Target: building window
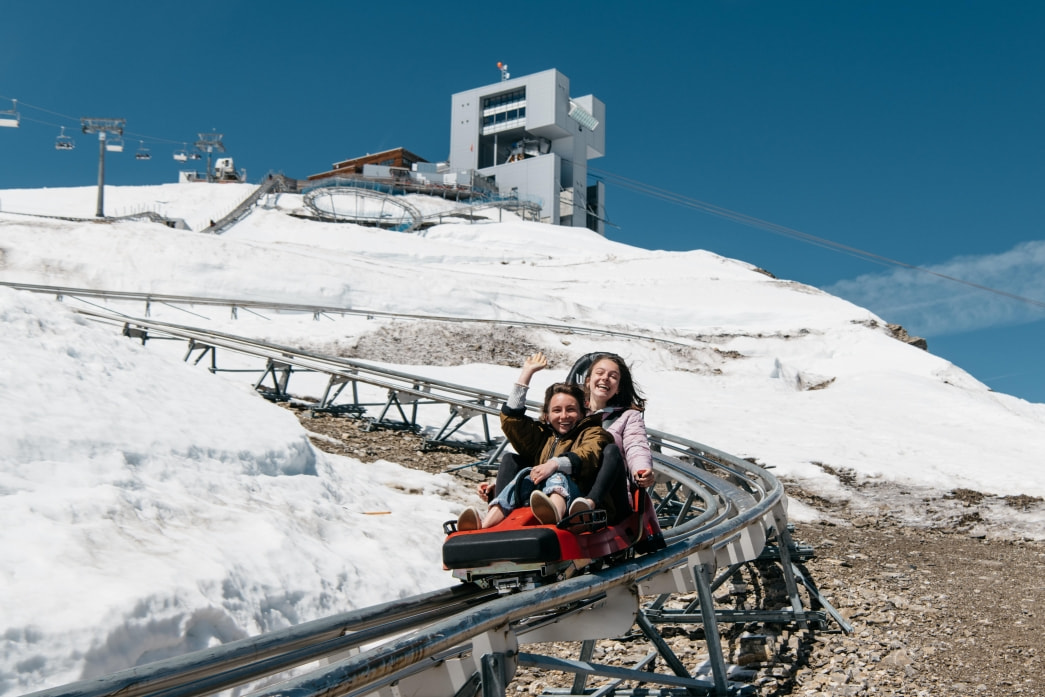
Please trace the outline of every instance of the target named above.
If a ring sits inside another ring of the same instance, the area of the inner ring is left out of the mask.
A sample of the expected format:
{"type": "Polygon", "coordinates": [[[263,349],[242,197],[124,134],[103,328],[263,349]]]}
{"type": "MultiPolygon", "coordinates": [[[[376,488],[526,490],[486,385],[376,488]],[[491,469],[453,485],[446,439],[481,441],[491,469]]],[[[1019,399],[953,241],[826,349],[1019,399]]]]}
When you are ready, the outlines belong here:
{"type": "Polygon", "coordinates": [[[483,98],[482,103],[482,109],[484,114],[489,111],[517,103],[525,103],[526,95],[525,86],[511,91],[483,98]]]}

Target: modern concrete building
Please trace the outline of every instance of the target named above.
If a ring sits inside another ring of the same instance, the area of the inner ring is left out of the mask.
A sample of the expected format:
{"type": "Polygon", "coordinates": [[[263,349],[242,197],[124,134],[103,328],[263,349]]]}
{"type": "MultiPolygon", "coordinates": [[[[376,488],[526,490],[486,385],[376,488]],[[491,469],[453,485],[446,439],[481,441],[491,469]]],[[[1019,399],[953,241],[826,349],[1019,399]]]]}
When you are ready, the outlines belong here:
{"type": "Polygon", "coordinates": [[[553,69],[511,79],[453,95],[451,138],[449,165],[451,170],[474,170],[495,180],[502,195],[516,190],[520,197],[535,200],[541,205],[541,220],[554,224],[589,228],[604,234],[604,186],[601,181],[590,187],[587,182],[588,160],[603,156],[605,151],[605,104],[591,95],[570,98],[569,78],[553,69]]]}

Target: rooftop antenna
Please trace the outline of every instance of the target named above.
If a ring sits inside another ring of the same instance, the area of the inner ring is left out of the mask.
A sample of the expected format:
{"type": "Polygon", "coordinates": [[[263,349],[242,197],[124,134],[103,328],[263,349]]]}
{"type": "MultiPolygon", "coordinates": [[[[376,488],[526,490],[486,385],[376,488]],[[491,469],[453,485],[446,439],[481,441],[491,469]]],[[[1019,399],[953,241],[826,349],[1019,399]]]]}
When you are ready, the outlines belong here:
{"type": "Polygon", "coordinates": [[[500,71],[501,75],[501,80],[504,81],[508,80],[510,77],[508,70],[508,64],[497,61],[497,66],[500,71]]]}

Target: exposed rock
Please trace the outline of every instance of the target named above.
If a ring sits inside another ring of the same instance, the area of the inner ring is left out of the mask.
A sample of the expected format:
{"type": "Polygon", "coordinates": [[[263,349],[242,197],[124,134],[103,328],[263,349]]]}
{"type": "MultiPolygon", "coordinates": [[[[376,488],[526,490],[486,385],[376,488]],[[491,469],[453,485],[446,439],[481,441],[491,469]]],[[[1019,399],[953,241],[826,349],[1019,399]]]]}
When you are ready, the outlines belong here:
{"type": "Polygon", "coordinates": [[[893,337],[903,342],[924,350],[928,351],[927,340],[923,338],[910,335],[904,327],[898,324],[886,324],[887,328],[893,337]]]}

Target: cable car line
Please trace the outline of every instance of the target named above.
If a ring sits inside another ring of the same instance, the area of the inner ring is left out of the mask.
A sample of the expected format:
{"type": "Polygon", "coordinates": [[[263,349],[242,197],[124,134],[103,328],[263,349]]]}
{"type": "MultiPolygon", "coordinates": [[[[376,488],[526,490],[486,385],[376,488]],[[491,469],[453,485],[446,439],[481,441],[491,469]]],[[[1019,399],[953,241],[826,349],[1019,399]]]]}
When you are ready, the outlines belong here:
{"type": "MultiPolygon", "coordinates": [[[[143,160],[151,159],[151,153],[148,157],[138,156],[143,150],[147,153],[148,149],[144,147],[145,142],[172,145],[183,145],[182,151],[187,141],[167,138],[125,130],[124,135],[130,137],[139,139],[142,146],[136,154],[136,159],[143,160]]],[[[17,125],[12,122],[16,119],[57,128],[63,128],[62,124],[21,115],[15,116],[16,107],[8,111],[0,110],[0,121],[4,121],[3,125],[17,125]],[[5,123],[12,120],[11,124],[5,123]]],[[[81,119],[73,116],[4,96],[0,94],[0,100],[8,100],[17,105],[42,112],[68,120],[74,123],[76,128],[80,127],[81,119]]],[[[123,148],[123,143],[121,139],[119,142],[110,141],[106,146],[107,151],[120,152],[123,148]]],[[[184,159],[177,156],[178,150],[174,158],[177,161],[182,162],[191,159],[202,159],[194,153],[187,153],[184,159]]],[[[65,147],[60,147],[56,144],[56,149],[73,149],[65,147]]]]}
{"type": "Polygon", "coordinates": [[[931,275],[937,278],[1018,301],[1045,310],[1045,301],[1039,300],[946,274],[921,266],[915,265],[804,232],[722,207],[593,167],[589,167],[589,172],[595,178],[639,193],[730,220],[745,225],[866,260],[885,266],[892,266],[931,275]]]}

